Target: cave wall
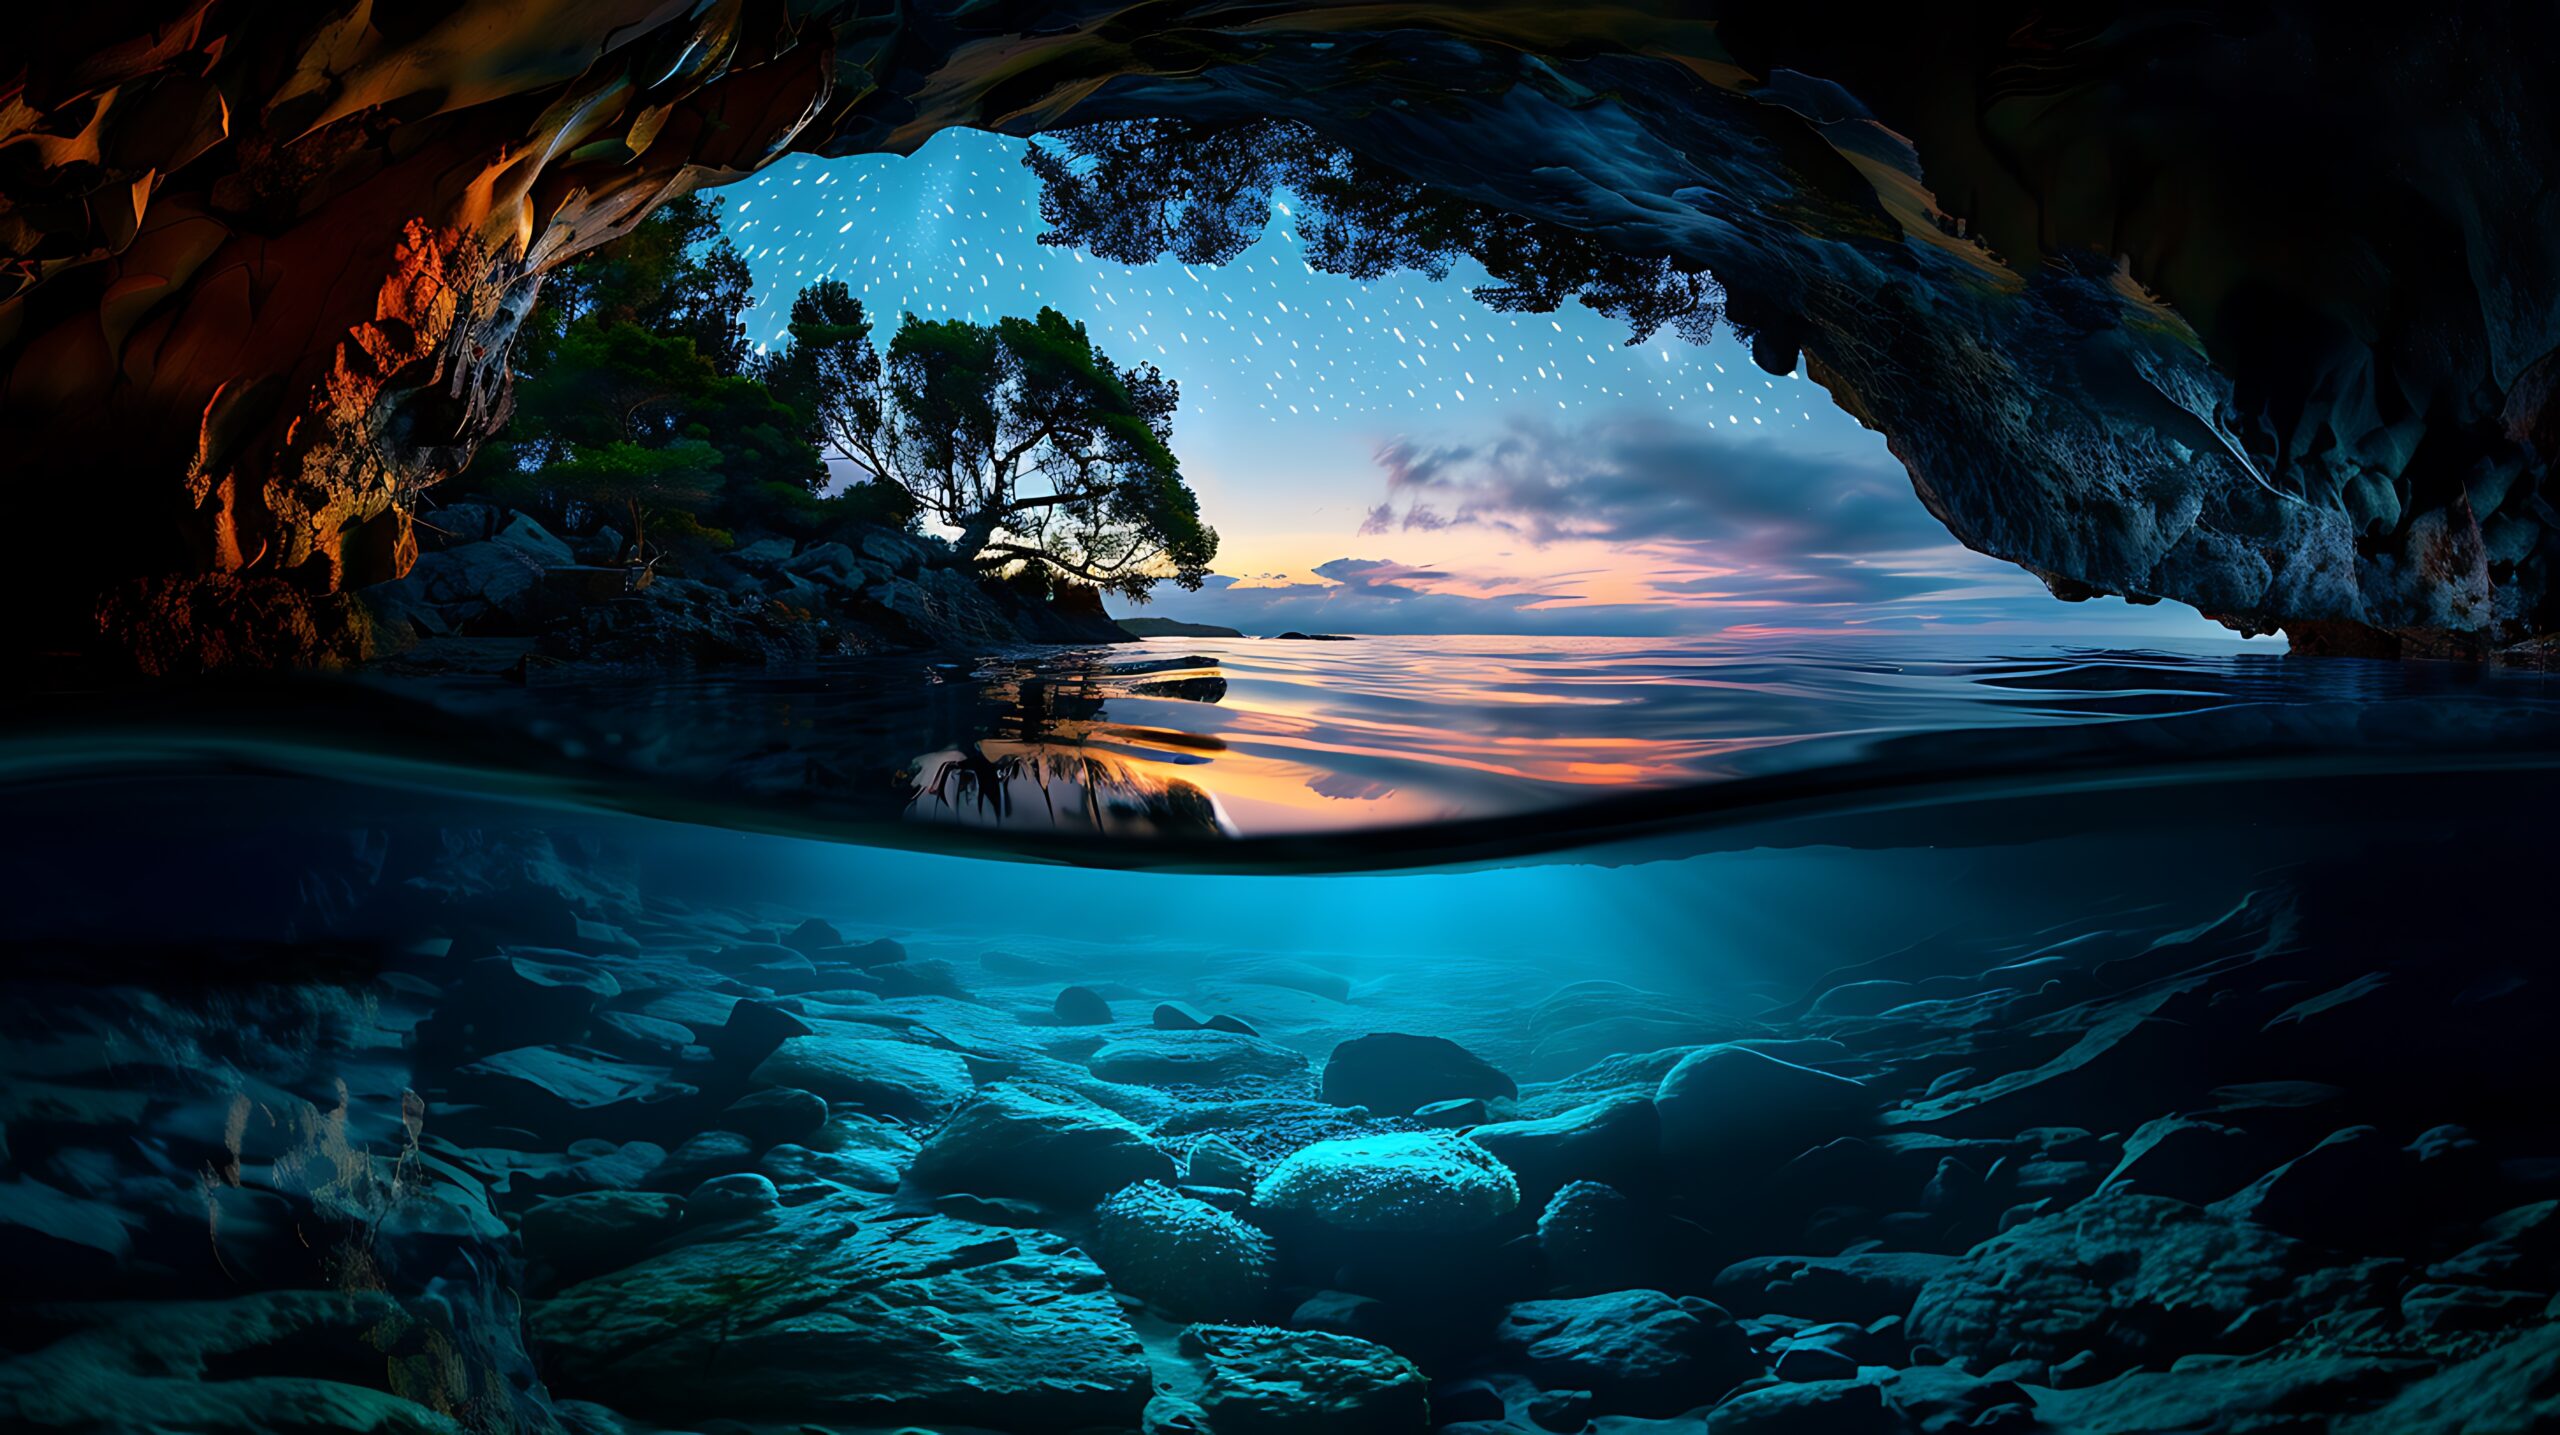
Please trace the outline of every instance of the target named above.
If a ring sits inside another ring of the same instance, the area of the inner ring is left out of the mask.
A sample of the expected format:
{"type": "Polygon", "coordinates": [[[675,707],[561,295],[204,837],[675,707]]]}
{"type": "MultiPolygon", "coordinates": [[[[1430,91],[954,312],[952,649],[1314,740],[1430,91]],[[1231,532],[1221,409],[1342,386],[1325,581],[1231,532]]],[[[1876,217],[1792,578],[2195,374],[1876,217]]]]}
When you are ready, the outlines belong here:
{"type": "Polygon", "coordinates": [[[2382,24],[2311,3],[2213,7],[1946,5],[1887,14],[1794,5],[992,4],[897,7],[814,0],[265,3],[171,0],[22,22],[0,54],[0,474],[32,522],[4,579],[30,642],[59,649],[103,640],[154,670],[351,658],[367,641],[350,589],[406,569],[414,504],[505,417],[507,345],[545,270],[686,190],[737,178],[787,151],[903,152],[955,124],[1027,133],[1099,117],[1299,118],[1374,158],[1464,195],[1710,265],[1772,368],[1803,360],[1843,406],[1886,435],[1922,499],[1964,543],[2038,571],[2060,595],[2183,601],[2245,629],[2289,628],[2299,645],[2476,653],[2549,632],[2554,513],[2541,485],[2560,424],[2560,241],[2551,222],[2555,104],[2534,81],[2560,25],[2546,9],[2468,6],[2382,24]]]}

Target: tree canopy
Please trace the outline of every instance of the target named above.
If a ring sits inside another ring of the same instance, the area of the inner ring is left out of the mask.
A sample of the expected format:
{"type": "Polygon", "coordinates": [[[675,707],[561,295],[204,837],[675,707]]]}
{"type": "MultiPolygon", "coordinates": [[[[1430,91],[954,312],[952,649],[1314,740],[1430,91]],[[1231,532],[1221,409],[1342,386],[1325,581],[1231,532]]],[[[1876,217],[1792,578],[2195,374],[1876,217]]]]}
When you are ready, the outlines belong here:
{"type": "Polygon", "coordinates": [[[961,319],[929,321],[908,313],[882,353],[861,300],[839,281],[823,281],[803,291],[791,310],[791,342],[771,367],[776,386],[813,417],[825,448],[875,482],[895,483],[930,516],[958,532],[954,546],[965,562],[1025,563],[1141,601],[1159,580],[1198,589],[1218,548],[1169,444],[1178,388],[1152,366],[1119,368],[1094,345],[1084,326],[1051,309],[983,324],[961,319]]]}
{"type": "Polygon", "coordinates": [[[587,505],[626,514],[635,557],[647,550],[643,524],[718,544],[731,524],[810,532],[845,519],[905,525],[914,511],[902,494],[871,488],[821,499],[827,477],[811,416],[778,393],[769,367],[750,352],[744,319],[752,280],[743,258],[720,231],[718,203],[689,196],[659,209],[621,238],[565,266],[550,278],[522,328],[512,360],[518,374],[514,418],[474,465],[468,480],[520,502],[587,505]]]}
{"type": "Polygon", "coordinates": [[[954,531],[959,558],[989,569],[1018,566],[1027,582],[1058,574],[1139,601],[1161,580],[1199,588],[1218,549],[1170,445],[1178,389],[1153,366],[1119,367],[1096,347],[1084,327],[1052,309],[986,323],[906,317],[883,351],[860,299],[840,280],[806,287],[791,307],[788,342],[771,355],[754,355],[744,337],[751,285],[743,260],[719,230],[717,205],[689,198],[665,207],[619,240],[573,262],[552,279],[518,338],[515,417],[474,466],[469,481],[523,503],[628,513],[634,557],[647,554],[646,530],[723,545],[736,524],[807,535],[845,520],[906,526],[927,515],[954,531]],[[855,470],[859,480],[826,497],[829,455],[855,470]]]}
{"type": "Polygon", "coordinates": [[[750,352],[743,315],[751,303],[752,277],[745,260],[721,229],[722,203],[716,198],[689,194],[660,207],[619,238],[560,267],[546,277],[538,304],[521,328],[514,357],[520,370],[537,373],[550,366],[559,345],[576,329],[632,328],[667,339],[689,341],[695,353],[717,373],[734,376],[747,370],[750,352]]]}
{"type": "Polygon", "coordinates": [[[1478,260],[1493,281],[1473,292],[1496,310],[1550,312],[1571,298],[1627,324],[1636,343],[1667,327],[1690,342],[1705,343],[1725,314],[1725,292],[1711,274],[1668,257],[1629,254],[1568,228],[1482,206],[1412,180],[1326,140],[1305,124],[1270,120],[1207,128],[1175,121],[1136,120],[1067,128],[1025,152],[1025,163],[1041,180],[1045,244],[1078,246],[1123,263],[1146,263],[1170,254],[1188,264],[1221,264],[1233,259],[1263,234],[1277,190],[1296,196],[1306,261],[1318,269],[1367,281],[1404,268],[1441,278],[1461,254],[1478,260]]]}

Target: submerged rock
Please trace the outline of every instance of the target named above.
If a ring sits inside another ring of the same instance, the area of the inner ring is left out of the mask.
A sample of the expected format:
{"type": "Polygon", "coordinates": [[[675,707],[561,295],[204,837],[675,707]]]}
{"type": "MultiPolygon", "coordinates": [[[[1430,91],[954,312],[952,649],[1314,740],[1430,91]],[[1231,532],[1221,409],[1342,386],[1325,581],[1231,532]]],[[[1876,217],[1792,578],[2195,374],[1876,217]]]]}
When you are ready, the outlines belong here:
{"type": "Polygon", "coordinates": [[[717,971],[734,974],[748,973],[754,970],[807,962],[809,955],[793,947],[770,941],[742,941],[730,944],[698,958],[701,964],[717,971]]]}
{"type": "Polygon", "coordinates": [[[1427,1380],[1409,1360],[1382,1346],[1338,1334],[1236,1325],[1196,1325],[1183,1332],[1176,1346],[1183,1363],[1168,1372],[1161,1393],[1146,1414],[1149,1431],[1193,1430],[1205,1435],[1420,1435],[1431,1428],[1427,1380]]]}
{"type": "Polygon", "coordinates": [[[572,1282],[638,1261],[652,1244],[674,1231],[685,1215],[684,1198],[668,1193],[625,1191],[597,1191],[546,1200],[525,1211],[518,1229],[528,1258],[550,1268],[562,1282],[572,1282]]]}
{"type": "Polygon", "coordinates": [[[288,1290],[203,1301],[159,1301],[88,1311],[89,1320],[34,1349],[0,1361],[0,1428],[16,1431],[182,1431],[192,1435],[453,1435],[463,1427],[431,1406],[476,1405],[494,1424],[529,1424],[542,1418],[541,1410],[490,1379],[502,1373],[458,1357],[441,1364],[391,1359],[367,1342],[401,1329],[451,1338],[388,1296],[374,1291],[288,1290]],[[358,1358],[321,1362],[312,1358],[322,1352],[362,1352],[358,1358]]]}
{"type": "Polygon", "coordinates": [[[1441,1129],[1460,1129],[1484,1124],[1491,1114],[1484,1100],[1476,1098],[1463,1098],[1426,1103],[1410,1113],[1416,1124],[1441,1129]]]}
{"type": "Polygon", "coordinates": [[[1180,1320],[1250,1317],[1269,1299],[1275,1261],[1271,1239],[1257,1228],[1205,1202],[1150,1181],[1126,1187],[1105,1201],[1096,1213],[1093,1246],[1096,1258],[1116,1289],[1150,1303],[1180,1320]]]}
{"type": "Polygon", "coordinates": [[[693,1031],[681,1023],[633,1012],[598,1011],[586,1031],[587,1040],[598,1049],[612,1056],[653,1064],[671,1064],[682,1058],[687,1047],[696,1045],[693,1031]]]}
{"type": "Polygon", "coordinates": [[[2493,1285],[2525,1285],[2541,1288],[2560,1288],[2560,1201],[2546,1200],[2507,1210],[2479,1224],[2478,1241],[2428,1267],[2427,1274],[2433,1279],[2493,1285]]]}
{"type": "Polygon", "coordinates": [[[519,949],[473,962],[449,984],[430,1017],[418,1026],[417,1041],[422,1054],[438,1057],[496,1052],[547,1041],[577,1037],[598,1005],[621,994],[616,978],[582,954],[552,949],[519,949]]]}
{"type": "MultiPolygon", "coordinates": [[[[805,1150],[817,1160],[808,1164],[808,1172],[859,1190],[886,1192],[896,1189],[921,1145],[913,1130],[897,1122],[858,1113],[834,1115],[800,1147],[776,1148],[782,1152],[805,1150]]],[[[759,1169],[775,1158],[769,1151],[759,1169]]]]}
{"type": "Polygon", "coordinates": [[[1663,1231],[1617,1189],[1596,1182],[1574,1181],[1556,1192],[1543,1209],[1537,1225],[1538,1246],[1550,1279],[1559,1286],[1581,1292],[1629,1287],[1660,1271],[1665,1257],[1663,1231]]]}
{"type": "Polygon", "coordinates": [[[814,955],[825,949],[844,946],[844,939],[840,931],[830,923],[817,917],[809,917],[782,939],[781,944],[805,955],[814,955]]]}
{"type": "Polygon", "coordinates": [[[720,1112],[719,1123],[722,1128],[739,1133],[763,1146],[799,1141],[818,1131],[830,1118],[826,1100],[812,1092],[790,1087],[775,1086],[749,1093],[720,1112]]]}
{"type": "Polygon", "coordinates": [[[668,1158],[667,1149],[653,1142],[639,1141],[617,1144],[609,1141],[585,1139],[570,1143],[563,1153],[475,1152],[476,1156],[501,1158],[505,1173],[497,1189],[510,1204],[596,1190],[625,1190],[639,1188],[668,1158]]]}
{"type": "Polygon", "coordinates": [[[836,967],[869,968],[896,964],[908,960],[907,948],[895,939],[878,938],[858,943],[841,943],[813,948],[807,953],[813,961],[836,967]]]}
{"type": "Polygon", "coordinates": [[[927,996],[963,997],[967,994],[955,968],[946,961],[930,958],[911,958],[867,965],[861,974],[868,987],[887,997],[927,996]]]}
{"type": "Polygon", "coordinates": [[[1715,1279],[1712,1291],[1719,1302],[1745,1316],[1772,1312],[1828,1320],[1860,1322],[1906,1314],[1924,1286],[1958,1260],[1951,1255],[1905,1251],[1874,1251],[1832,1256],[1768,1256],[1745,1259],[1727,1266],[1715,1279]]]}
{"type": "Polygon", "coordinates": [[[1107,1081],[1150,1086],[1221,1088],[1299,1081],[1310,1065],[1301,1053],[1249,1035],[1203,1028],[1191,1031],[1154,1029],[1118,1036],[1093,1052],[1086,1063],[1094,1075],[1107,1081]]]}
{"type": "Polygon", "coordinates": [[[2122,1157],[2102,1185],[2175,1198],[2200,1206],[2232,1194],[2265,1169],[2263,1142],[2239,1127],[2201,1119],[2165,1117],[2145,1123],[2126,1139],[2122,1157]]]}
{"type": "Polygon", "coordinates": [[[1645,1416],[1670,1416],[1711,1402],[1764,1369],[1747,1336],[1724,1309],[1702,1298],[1676,1297],[1654,1290],[1628,1290],[1574,1299],[1522,1302],[1506,1310],[1497,1337],[1497,1348],[1549,1388],[1586,1390],[1610,1410],[1645,1416]]]}
{"type": "Polygon", "coordinates": [[[1096,1266],[1055,1237],[929,1216],[865,1224],[840,1200],[773,1214],[773,1225],[733,1238],[686,1246],[572,1288],[535,1307],[529,1319],[556,1390],[672,1418],[894,1425],[937,1421],[1014,1430],[1134,1427],[1151,1386],[1147,1361],[1096,1266]]]}
{"type": "Polygon", "coordinates": [[[1107,1000],[1089,987],[1077,985],[1063,988],[1053,1002],[1053,1016],[1059,1024],[1070,1026],[1108,1025],[1113,1021],[1113,1014],[1107,1000]]]}
{"type": "Polygon", "coordinates": [[[2314,1146],[2213,1205],[2216,1212],[2255,1221],[2299,1237],[2345,1248],[2399,1254],[2411,1254],[2429,1204],[2420,1190],[2420,1158],[2372,1127],[2364,1126],[2335,1131],[2314,1146]]]}
{"type": "Polygon", "coordinates": [[[881,1029],[838,1025],[822,1033],[785,1039],[755,1070],[751,1079],[759,1085],[796,1088],[870,1112],[916,1120],[934,1120],[948,1113],[969,1095],[972,1084],[967,1064],[956,1053],[901,1040],[881,1029]]]}
{"type": "Polygon", "coordinates": [[[564,1138],[594,1136],[623,1139],[651,1134],[663,1124],[662,1109],[684,1103],[697,1094],[695,1086],[676,1080],[668,1068],[625,1063],[579,1047],[533,1046],[497,1052],[455,1070],[452,1080],[454,1094],[485,1107],[483,1119],[493,1125],[525,1128],[564,1138]]]}
{"type": "Polygon", "coordinates": [[[1904,1435],[1915,1428],[1886,1399],[1881,1384],[1851,1380],[1832,1380],[1812,1383],[1784,1383],[1743,1393],[1714,1407],[1704,1424],[1707,1435],[1904,1435]]]}
{"type": "MultiPolygon", "coordinates": [[[[1860,1378],[1779,1384],[1745,1392],[1716,1407],[1706,1422],[1707,1435],[1937,1435],[1955,1432],[2023,1431],[2038,1428],[2038,1407],[2023,1388],[2009,1380],[1978,1377],[1943,1366],[1863,1373],[1860,1378]]],[[[2198,1429],[2194,1426],[2161,1426],[2144,1429],[2198,1429]]]]}
{"type": "Polygon", "coordinates": [[[1186,1184],[1249,1191],[1254,1184],[1257,1166],[1249,1154],[1232,1142],[1221,1136],[1211,1135],[1195,1143],[1186,1154],[1184,1166],[1186,1184]]]}
{"type": "Polygon", "coordinates": [[[2028,1221],[1975,1247],[1930,1278],[1910,1308],[1911,1337],[1982,1368],[2020,1359],[2059,1363],[2087,1350],[2099,1375],[2146,1363],[2162,1353],[2207,1353],[2265,1343],[2261,1333],[2288,1330],[2361,1298],[2372,1277],[2356,1266],[2333,1266],[2330,1254],[2273,1230],[2167,1198],[2119,1190],[2098,1194],[2065,1211],[2028,1221]]]}
{"type": "Polygon", "coordinates": [[[2416,1381],[2376,1410],[2338,1422],[2334,1428],[2348,1435],[2527,1435],[2560,1426],[2560,1324],[2544,1322],[2484,1352],[2416,1381]]]}
{"type": "Polygon", "coordinates": [[[1469,1141],[1443,1133],[1399,1133],[1316,1143],[1291,1154],[1261,1180],[1254,1192],[1255,1208],[1280,1215],[1305,1217],[1336,1229],[1375,1232],[1441,1232],[1480,1229],[1517,1208],[1520,1198],[1516,1179],[1497,1159],[1469,1141]]]}
{"type": "Polygon", "coordinates": [[[1718,1170],[1735,1165],[1767,1165],[1861,1127],[1874,1108],[1875,1097],[1857,1082],[1786,1062],[1740,1045],[1717,1045],[1692,1052],[1663,1076],[1652,1100],[1661,1124],[1661,1146],[1666,1160],[1691,1169],[1718,1170]]]}
{"type": "Polygon", "coordinates": [[[791,1039],[814,1035],[814,1029],[805,1019],[770,1002],[758,1000],[740,1000],[730,1006],[721,1025],[704,1032],[703,1043],[729,1072],[754,1068],[791,1039]]]}
{"type": "Polygon", "coordinates": [[[1058,1087],[1007,1082],[986,1087],[950,1118],[922,1147],[910,1171],[911,1178],[927,1189],[1001,1196],[1016,1195],[1059,1205],[1085,1205],[1140,1181],[1172,1184],[1179,1178],[1173,1158],[1131,1122],[1090,1100],[1058,1087]]]}
{"type": "Polygon", "coordinates": [[[1549,1117],[1478,1125],[1466,1134],[1516,1173],[1527,1196],[1536,1200],[1576,1180],[1591,1180],[1623,1185],[1640,1183],[1656,1167],[1660,1143],[1660,1123],[1655,1104],[1644,1096],[1622,1095],[1583,1105],[1549,1117]]]}
{"type": "Polygon", "coordinates": [[[1343,1042],[1334,1049],[1321,1078],[1322,1099],[1340,1106],[1361,1106],[1384,1115],[1406,1115],[1429,1103],[1466,1098],[1510,1098],[1519,1094],[1515,1081],[1448,1038],[1380,1032],[1343,1042]]]}
{"type": "Polygon", "coordinates": [[[710,1178],[693,1188],[685,1197],[685,1219],[688,1225],[709,1225],[751,1219],[774,1209],[780,1204],[780,1193],[771,1178],[757,1172],[737,1172],[710,1178]]]}
{"type": "Polygon", "coordinates": [[[759,1144],[739,1133],[723,1130],[700,1131],[672,1152],[648,1174],[648,1185],[660,1191],[683,1192],[713,1177],[748,1169],[754,1165],[759,1151],[759,1144]]]}

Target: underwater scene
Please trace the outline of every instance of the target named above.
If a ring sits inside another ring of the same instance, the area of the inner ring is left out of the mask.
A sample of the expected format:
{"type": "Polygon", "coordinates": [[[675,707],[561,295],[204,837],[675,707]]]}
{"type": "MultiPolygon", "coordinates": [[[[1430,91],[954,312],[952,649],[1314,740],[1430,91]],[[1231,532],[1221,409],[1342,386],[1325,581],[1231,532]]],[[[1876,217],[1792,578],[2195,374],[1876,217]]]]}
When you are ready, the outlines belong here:
{"type": "Polygon", "coordinates": [[[630,733],[533,703],[543,744],[636,748],[711,785],[743,759],[671,736],[710,711],[735,747],[770,753],[786,712],[827,718],[790,759],[855,769],[874,742],[908,741],[877,827],[748,803],[714,814],[606,769],[578,778],[291,741],[241,721],[30,736],[8,760],[13,928],[5,1039],[10,1408],[49,1429],[365,1429],[772,1430],[2136,1430],[2292,1427],[2307,1412],[2365,1408],[2369,1429],[2470,1429],[2542,1379],[2560,1193],[2539,805],[2559,778],[2560,690],[2540,675],[2257,656],[2047,649],[1984,661],[1883,661],[1869,643],[1758,656],[1703,646],[1401,641],[1391,654],[1236,662],[1220,710],[1207,657],[1032,656],[944,675],[903,713],[830,695],[827,679],[664,686],[630,733]],[[1662,786],[1596,807],[1567,751],[1662,786]],[[1438,823],[1417,830],[1369,807],[1410,791],[1438,823]]]}
{"type": "Polygon", "coordinates": [[[0,1435],[2560,1435],[2560,85],[2560,6],[2462,0],[2395,13],[2301,0],[1826,6],[1791,0],[88,0],[0,22],[0,1435]]]}

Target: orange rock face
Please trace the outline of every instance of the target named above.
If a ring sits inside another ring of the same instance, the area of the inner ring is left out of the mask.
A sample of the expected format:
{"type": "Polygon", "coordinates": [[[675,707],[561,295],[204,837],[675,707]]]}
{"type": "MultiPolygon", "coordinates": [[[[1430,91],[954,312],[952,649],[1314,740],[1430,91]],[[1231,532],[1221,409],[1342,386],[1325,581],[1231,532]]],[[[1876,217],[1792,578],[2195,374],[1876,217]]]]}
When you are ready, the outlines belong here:
{"type": "Polygon", "coordinates": [[[402,575],[417,554],[409,516],[419,495],[461,467],[509,412],[507,354],[546,268],[618,233],[661,202],[767,163],[818,114],[834,88],[834,49],[826,30],[794,31],[773,7],[726,5],[680,27],[683,6],[462,5],[416,34],[361,5],[331,20],[320,6],[196,6],[143,34],[44,33],[0,105],[0,408],[14,443],[5,463],[32,531],[57,548],[4,580],[36,643],[67,648],[93,636],[153,672],[357,656],[364,645],[346,590],[402,575]]]}

